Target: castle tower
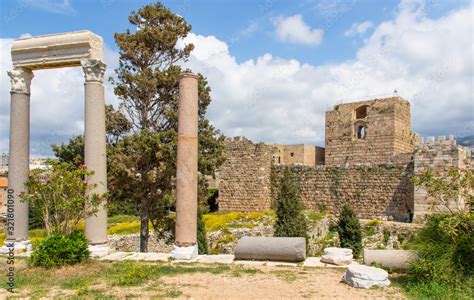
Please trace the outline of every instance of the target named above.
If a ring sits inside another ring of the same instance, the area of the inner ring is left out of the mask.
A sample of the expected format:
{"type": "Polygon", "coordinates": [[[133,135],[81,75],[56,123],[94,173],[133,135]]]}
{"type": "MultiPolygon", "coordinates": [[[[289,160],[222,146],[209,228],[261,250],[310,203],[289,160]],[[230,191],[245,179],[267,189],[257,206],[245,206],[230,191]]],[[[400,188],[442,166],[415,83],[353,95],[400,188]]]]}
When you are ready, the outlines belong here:
{"type": "Polygon", "coordinates": [[[390,98],[378,99],[336,105],[332,111],[326,112],[325,142],[325,155],[326,165],[335,165],[344,166],[358,164],[381,164],[398,162],[401,158],[405,158],[413,153],[413,135],[410,124],[410,103],[399,96],[390,98]]]}

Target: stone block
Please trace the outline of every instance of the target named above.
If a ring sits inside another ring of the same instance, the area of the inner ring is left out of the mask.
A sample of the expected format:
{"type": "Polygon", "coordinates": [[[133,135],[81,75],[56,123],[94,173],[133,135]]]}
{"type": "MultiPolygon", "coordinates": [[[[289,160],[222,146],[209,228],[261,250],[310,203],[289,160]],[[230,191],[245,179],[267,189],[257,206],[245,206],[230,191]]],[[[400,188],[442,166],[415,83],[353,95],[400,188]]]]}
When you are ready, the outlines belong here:
{"type": "Polygon", "coordinates": [[[364,249],[364,265],[370,265],[375,262],[380,264],[385,267],[389,268],[402,270],[408,268],[410,263],[415,257],[414,252],[406,250],[374,250],[364,249]]]}
{"type": "Polygon", "coordinates": [[[326,263],[337,265],[348,265],[352,263],[353,258],[352,249],[345,248],[341,248],[331,247],[330,248],[326,248],[324,249],[324,253],[321,257],[321,262],[326,263]]]}
{"type": "Polygon", "coordinates": [[[350,265],[343,276],[343,280],[347,282],[350,286],[358,288],[365,288],[367,289],[373,286],[385,287],[390,285],[390,281],[388,279],[388,273],[384,270],[379,268],[362,265],[350,265]]]}
{"type": "Polygon", "coordinates": [[[304,238],[300,237],[243,237],[238,242],[235,252],[235,260],[258,260],[281,261],[295,262],[304,261],[306,257],[306,242],[304,238]]]}

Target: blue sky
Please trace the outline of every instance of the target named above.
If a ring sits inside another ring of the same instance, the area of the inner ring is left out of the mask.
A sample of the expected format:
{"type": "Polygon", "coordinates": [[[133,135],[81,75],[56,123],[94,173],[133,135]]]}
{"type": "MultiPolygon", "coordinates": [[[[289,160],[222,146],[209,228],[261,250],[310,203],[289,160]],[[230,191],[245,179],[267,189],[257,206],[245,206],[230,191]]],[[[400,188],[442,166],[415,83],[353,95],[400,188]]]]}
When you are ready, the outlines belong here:
{"type": "MultiPolygon", "coordinates": [[[[230,50],[239,62],[257,57],[269,52],[276,56],[288,59],[295,58],[304,63],[323,64],[354,58],[357,49],[364,41],[345,38],[344,33],[353,23],[362,22],[369,19],[375,24],[394,16],[400,1],[392,0],[297,1],[285,0],[178,0],[162,2],[173,11],[182,15],[193,28],[194,33],[207,36],[212,35],[230,44],[230,50]],[[310,27],[324,27],[324,42],[317,46],[307,47],[284,44],[273,38],[273,18],[301,13],[305,21],[310,27]]],[[[154,1],[106,0],[2,0],[0,7],[0,17],[3,21],[0,29],[0,37],[15,38],[26,32],[34,36],[59,31],[71,31],[88,29],[104,37],[107,44],[116,49],[113,37],[115,32],[121,32],[130,27],[127,18],[132,10],[154,1]]],[[[428,16],[435,17],[443,15],[449,10],[465,6],[468,1],[458,0],[430,0],[426,11],[428,16]]]]}
{"type": "MultiPolygon", "coordinates": [[[[185,42],[193,42],[196,48],[186,66],[207,76],[211,87],[213,102],[209,109],[208,118],[228,136],[244,135],[255,141],[324,145],[324,112],[340,101],[349,101],[391,94],[394,89],[412,104],[412,128],[422,136],[451,134],[462,136],[474,134],[473,67],[473,2],[465,0],[303,0],[299,1],[255,0],[228,1],[208,0],[162,1],[171,10],[183,16],[193,28],[185,42]]],[[[105,60],[108,65],[107,76],[113,76],[113,69],[118,65],[118,55],[112,34],[129,29],[128,17],[131,11],[152,1],[103,0],[1,0],[0,8],[0,153],[8,150],[8,129],[9,115],[9,80],[4,72],[12,67],[9,55],[12,40],[26,34],[38,35],[87,29],[101,35],[105,42],[105,60]]],[[[83,126],[83,99],[82,74],[79,68],[35,72],[32,87],[32,155],[51,155],[50,144],[64,142],[73,134],[81,134],[83,126]]],[[[106,103],[119,104],[110,84],[106,82],[106,103]]]]}

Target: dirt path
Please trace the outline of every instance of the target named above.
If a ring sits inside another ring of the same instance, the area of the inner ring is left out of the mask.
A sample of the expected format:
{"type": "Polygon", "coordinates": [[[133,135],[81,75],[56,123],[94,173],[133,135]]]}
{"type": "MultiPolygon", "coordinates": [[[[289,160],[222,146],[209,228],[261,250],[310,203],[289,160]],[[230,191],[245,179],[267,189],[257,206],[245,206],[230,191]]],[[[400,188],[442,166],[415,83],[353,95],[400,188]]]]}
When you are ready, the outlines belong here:
{"type": "Polygon", "coordinates": [[[163,283],[167,286],[182,292],[183,298],[190,297],[197,299],[267,299],[286,298],[290,299],[305,298],[313,299],[318,298],[345,299],[403,299],[407,298],[396,288],[392,287],[384,289],[359,289],[353,288],[341,281],[343,270],[317,268],[273,267],[256,267],[257,274],[225,274],[217,276],[210,274],[188,274],[177,277],[171,277],[163,278],[163,283]]]}

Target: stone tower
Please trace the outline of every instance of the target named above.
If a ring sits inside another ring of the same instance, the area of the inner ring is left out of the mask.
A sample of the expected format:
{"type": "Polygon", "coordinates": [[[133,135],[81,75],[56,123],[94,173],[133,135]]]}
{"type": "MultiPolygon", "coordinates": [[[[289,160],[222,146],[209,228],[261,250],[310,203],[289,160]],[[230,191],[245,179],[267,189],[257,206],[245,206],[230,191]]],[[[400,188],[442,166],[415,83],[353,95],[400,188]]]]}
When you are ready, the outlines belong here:
{"type": "Polygon", "coordinates": [[[358,164],[381,164],[403,162],[407,161],[413,152],[413,135],[410,124],[410,106],[409,102],[400,97],[387,98],[336,105],[332,111],[326,112],[325,142],[325,155],[326,165],[335,165],[344,166],[358,164]]]}

